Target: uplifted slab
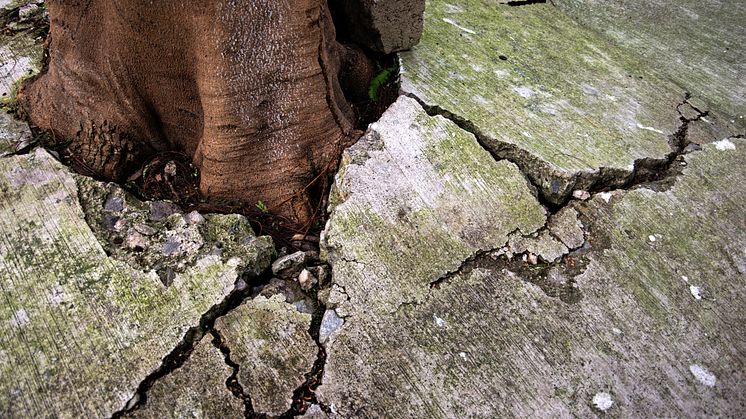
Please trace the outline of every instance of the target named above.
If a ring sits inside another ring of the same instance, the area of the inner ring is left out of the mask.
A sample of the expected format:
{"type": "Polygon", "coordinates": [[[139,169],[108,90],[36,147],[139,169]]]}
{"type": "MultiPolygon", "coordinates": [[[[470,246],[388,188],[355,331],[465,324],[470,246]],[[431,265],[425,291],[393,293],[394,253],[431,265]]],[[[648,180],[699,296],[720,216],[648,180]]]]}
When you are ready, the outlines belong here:
{"type": "Polygon", "coordinates": [[[294,305],[285,302],[285,296],[278,294],[268,299],[261,295],[245,303],[216,321],[215,327],[224,340],[224,344],[230,349],[231,359],[239,365],[238,381],[250,397],[255,413],[278,416],[289,410],[295,389],[301,386],[305,380],[305,374],[311,372],[318,353],[318,347],[309,334],[311,315],[299,312],[294,305]]]}
{"type": "Polygon", "coordinates": [[[417,98],[435,111],[454,115],[464,126],[480,135],[480,139],[495,155],[508,158],[519,165],[551,202],[560,203],[575,189],[586,189],[598,180],[612,184],[622,184],[632,172],[635,162],[644,159],[663,159],[672,151],[668,141],[681,124],[676,106],[685,100],[685,92],[670,82],[659,79],[629,55],[612,45],[603,36],[584,28],[549,4],[516,7],[477,0],[434,0],[428,2],[425,13],[425,29],[420,44],[401,55],[402,91],[417,98]]]}
{"type": "MultiPolygon", "coordinates": [[[[406,305],[393,313],[379,313],[361,304],[326,343],[328,356],[322,385],[317,392],[320,399],[341,417],[382,417],[398,411],[400,417],[491,417],[514,416],[591,417],[605,413],[616,417],[651,416],[738,417],[746,403],[746,373],[741,366],[746,355],[746,244],[745,213],[746,140],[730,139],[705,146],[703,151],[687,155],[685,170],[670,190],[658,193],[648,189],[601,193],[588,202],[573,204],[589,228],[590,249],[552,266],[521,266],[502,257],[496,260],[487,255],[433,289],[418,303],[406,305]],[[546,269],[538,274],[558,283],[570,283],[579,298],[566,302],[532,283],[535,269],[546,269]]],[[[346,257],[334,263],[335,270],[360,256],[367,259],[361,272],[384,271],[395,264],[408,265],[413,273],[429,262],[403,251],[394,262],[385,249],[379,249],[381,266],[367,261],[376,260],[351,240],[332,250],[346,257]]],[[[390,226],[358,230],[358,242],[373,242],[389,238],[390,226]]],[[[409,292],[410,282],[386,282],[385,296],[409,292]]],[[[437,249],[445,243],[430,240],[425,233],[412,233],[411,242],[424,242],[437,249]]],[[[347,282],[346,294],[355,295],[367,287],[336,276],[335,281],[347,282]]],[[[328,228],[333,229],[337,221],[334,213],[328,228]]],[[[359,191],[355,188],[349,192],[352,200],[359,191]]],[[[385,195],[387,187],[382,184],[378,192],[385,195]]],[[[378,280],[368,273],[368,282],[378,280]]]]}
{"type": "Polygon", "coordinates": [[[742,133],[746,128],[746,38],[746,2],[739,0],[648,0],[643,5],[625,0],[553,0],[557,7],[583,24],[604,34],[661,73],[675,81],[693,94],[706,100],[712,106],[729,114],[740,127],[742,133]]]}
{"type": "MultiPolygon", "coordinates": [[[[183,340],[188,329],[198,326],[203,315],[225,300],[244,270],[260,270],[268,266],[272,248],[269,238],[257,238],[232,215],[186,219],[182,214],[173,214],[162,222],[176,225],[199,223],[202,245],[180,270],[175,270],[166,285],[153,267],[138,268],[131,261],[116,254],[109,257],[87,223],[76,178],[47,152],[37,149],[33,154],[0,158],[0,292],[0,404],[3,416],[28,417],[51,415],[65,417],[106,417],[123,408],[146,376],[160,367],[162,360],[183,340]]],[[[113,210],[120,209],[101,195],[97,205],[113,210]]]]}
{"type": "Polygon", "coordinates": [[[443,117],[429,117],[415,100],[401,96],[368,131],[362,139],[344,153],[331,198],[332,214],[323,239],[328,258],[332,262],[335,285],[346,292],[348,300],[340,309],[346,315],[357,310],[395,311],[401,304],[421,300],[428,292],[430,283],[450,272],[457,270],[463,260],[481,251],[487,251],[504,245],[511,232],[532,233],[544,225],[545,212],[532,193],[528,183],[515,165],[506,161],[496,161],[479,145],[474,137],[443,117]]]}

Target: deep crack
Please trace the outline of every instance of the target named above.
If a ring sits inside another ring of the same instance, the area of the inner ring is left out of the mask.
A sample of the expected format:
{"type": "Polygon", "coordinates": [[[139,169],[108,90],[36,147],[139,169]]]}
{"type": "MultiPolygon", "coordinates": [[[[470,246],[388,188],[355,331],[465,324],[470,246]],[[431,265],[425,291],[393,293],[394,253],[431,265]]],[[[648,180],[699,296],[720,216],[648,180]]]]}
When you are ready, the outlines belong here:
{"type": "Polygon", "coordinates": [[[233,396],[243,401],[244,407],[244,414],[245,418],[264,418],[266,415],[256,413],[254,409],[252,401],[249,394],[245,392],[238,379],[240,369],[240,365],[231,359],[231,351],[222,335],[213,327],[208,331],[212,337],[211,343],[223,354],[225,364],[233,370],[231,374],[225,383],[226,387],[233,396]]]}
{"type": "Polygon", "coordinates": [[[202,315],[198,325],[192,327],[186,332],[184,337],[181,341],[162,361],[160,366],[144,378],[138,386],[134,396],[126,404],[123,408],[113,414],[111,418],[122,418],[128,413],[138,409],[147,402],[147,394],[150,388],[159,380],[177,370],[188,360],[195,347],[208,332],[213,329],[215,321],[239,306],[244,301],[251,291],[253,285],[269,282],[271,278],[271,271],[268,267],[261,275],[244,274],[243,280],[250,286],[235,287],[229,295],[202,315]]]}
{"type": "Polygon", "coordinates": [[[416,100],[430,116],[441,116],[453,122],[460,128],[474,135],[478,142],[496,161],[505,160],[515,164],[530,184],[538,201],[547,209],[550,214],[554,214],[567,205],[573,197],[573,191],[578,190],[595,193],[619,189],[629,190],[639,186],[660,185],[664,189],[670,186],[665,182],[679,175],[682,169],[674,163],[680,162],[688,144],[687,135],[690,123],[708,115],[707,111],[702,111],[689,103],[690,96],[687,92],[683,101],[675,107],[681,123],[674,133],[668,136],[671,151],[662,158],[644,158],[635,160],[631,171],[615,168],[601,167],[591,172],[580,172],[570,175],[553,170],[548,163],[517,145],[495,139],[482,132],[476,124],[437,105],[429,105],[411,92],[408,96],[416,100]],[[679,109],[687,103],[698,114],[693,118],[685,118],[679,109]]]}
{"type": "Polygon", "coordinates": [[[304,414],[311,405],[318,405],[324,412],[329,413],[331,412],[330,408],[319,401],[315,393],[316,389],[322,384],[327,356],[326,349],[320,341],[320,331],[322,319],[327,307],[320,302],[316,290],[311,296],[317,303],[308,332],[318,347],[317,357],[311,370],[305,374],[306,381],[294,391],[292,404],[288,410],[278,417],[281,419],[289,419],[304,414]]]}

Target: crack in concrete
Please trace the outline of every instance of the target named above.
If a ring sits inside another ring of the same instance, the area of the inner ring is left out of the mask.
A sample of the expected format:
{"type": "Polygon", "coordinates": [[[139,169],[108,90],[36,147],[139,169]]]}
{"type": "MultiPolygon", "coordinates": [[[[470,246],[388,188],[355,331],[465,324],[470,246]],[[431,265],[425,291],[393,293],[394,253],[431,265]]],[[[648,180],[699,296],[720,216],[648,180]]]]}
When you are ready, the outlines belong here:
{"type": "Polygon", "coordinates": [[[516,165],[529,183],[538,201],[547,209],[550,214],[554,214],[566,205],[572,198],[573,191],[580,190],[594,193],[620,189],[628,190],[640,186],[656,183],[660,183],[681,173],[674,163],[686,152],[686,146],[690,144],[687,139],[689,124],[707,116],[709,111],[702,111],[690,103],[691,95],[686,91],[683,101],[676,106],[681,124],[669,137],[670,153],[660,159],[650,158],[643,158],[635,160],[631,171],[613,168],[601,167],[591,172],[579,172],[571,175],[568,180],[567,175],[552,169],[548,163],[517,145],[497,140],[485,134],[476,124],[437,105],[429,105],[415,94],[409,93],[405,95],[416,100],[428,115],[444,117],[454,123],[460,128],[474,135],[480,145],[497,161],[506,160],[516,165]],[[549,189],[541,186],[542,180],[566,178],[570,186],[560,193],[560,186],[552,180],[549,189]],[[698,114],[693,118],[688,118],[683,115],[681,109],[682,105],[689,105],[698,114]]]}
{"type": "Polygon", "coordinates": [[[312,293],[311,298],[317,303],[308,332],[318,347],[317,357],[310,371],[305,374],[306,381],[293,392],[293,400],[289,409],[278,417],[280,419],[289,419],[304,414],[311,405],[317,405],[327,414],[331,413],[331,408],[320,402],[315,393],[316,389],[322,384],[327,357],[326,349],[320,340],[320,332],[322,319],[327,307],[318,299],[318,289],[312,293]]]}
{"type": "MultiPolygon", "coordinates": [[[[156,382],[177,370],[189,359],[195,347],[207,333],[214,329],[215,320],[229,313],[243,303],[249,294],[253,286],[234,286],[233,290],[219,303],[215,305],[202,315],[198,324],[188,330],[179,344],[167,355],[163,359],[160,366],[144,378],[138,386],[134,396],[118,411],[111,416],[112,419],[124,417],[128,413],[138,409],[147,402],[147,394],[149,390],[156,382]]],[[[259,284],[268,282],[271,278],[271,271],[268,267],[262,274],[254,276],[248,273],[241,275],[248,284],[259,284]]]]}
{"type": "Polygon", "coordinates": [[[545,0],[511,0],[507,1],[499,1],[498,4],[512,6],[510,7],[524,6],[540,4],[545,4],[549,1],[545,0]]]}
{"type": "Polygon", "coordinates": [[[223,354],[225,364],[232,369],[232,373],[226,381],[225,385],[232,395],[242,401],[244,405],[244,418],[263,418],[267,415],[256,413],[250,395],[245,392],[238,379],[238,375],[240,371],[240,365],[231,359],[231,350],[224,338],[213,326],[208,332],[212,337],[211,344],[223,354]]]}

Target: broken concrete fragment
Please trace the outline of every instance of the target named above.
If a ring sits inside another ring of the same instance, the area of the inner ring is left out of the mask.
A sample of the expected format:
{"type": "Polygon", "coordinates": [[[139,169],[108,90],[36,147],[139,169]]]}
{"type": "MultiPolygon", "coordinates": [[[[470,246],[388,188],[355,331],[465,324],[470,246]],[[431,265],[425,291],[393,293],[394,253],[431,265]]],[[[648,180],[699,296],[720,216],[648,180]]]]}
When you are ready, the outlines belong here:
{"type": "Polygon", "coordinates": [[[286,303],[283,295],[276,295],[268,299],[262,296],[246,302],[225,316],[216,321],[215,327],[224,339],[225,344],[231,351],[231,359],[240,366],[238,379],[244,390],[250,395],[255,412],[270,415],[280,415],[290,407],[294,390],[304,382],[306,373],[311,372],[319,348],[308,333],[311,321],[311,315],[299,312],[293,305],[286,303]]]}
{"type": "MultiPolygon", "coordinates": [[[[548,225],[549,230],[553,236],[557,238],[568,248],[573,250],[581,247],[585,241],[585,235],[582,223],[579,219],[579,213],[573,208],[567,207],[561,209],[558,213],[553,215],[550,219],[548,225]]],[[[607,195],[601,194],[602,197],[607,195]]]]}
{"type": "MultiPolygon", "coordinates": [[[[543,261],[551,263],[568,253],[568,248],[562,242],[557,239],[547,230],[543,230],[535,237],[529,236],[527,237],[517,233],[510,236],[508,244],[511,253],[516,254],[529,253],[528,258],[530,259],[535,255],[540,256],[543,261]]],[[[536,265],[536,262],[531,263],[536,265]]]]}
{"type": "MultiPolygon", "coordinates": [[[[63,417],[108,417],[126,406],[143,380],[161,366],[162,360],[180,344],[189,330],[198,326],[204,314],[221,305],[232,290],[237,279],[246,271],[260,271],[268,268],[271,251],[262,243],[272,244],[264,238],[238,247],[225,246],[222,255],[198,252],[193,263],[186,264],[183,270],[174,274],[170,286],[165,286],[154,271],[106,254],[107,242],[101,243],[87,222],[81,201],[97,202],[102,212],[107,196],[83,198],[84,191],[105,190],[116,191],[104,183],[98,187],[80,188],[95,182],[72,174],[44,150],[38,149],[31,154],[0,158],[0,190],[3,196],[0,211],[0,281],[4,294],[0,308],[0,396],[2,410],[18,417],[56,416],[63,417]]],[[[221,222],[221,217],[210,223],[211,236],[206,242],[222,240],[230,244],[233,223],[221,222]]],[[[137,208],[148,204],[128,201],[137,208]]]]}
{"type": "Polygon", "coordinates": [[[486,251],[504,245],[510,233],[517,230],[529,235],[545,223],[545,211],[532,194],[527,182],[515,165],[505,161],[495,161],[477,142],[474,137],[442,117],[429,117],[415,100],[401,96],[358,143],[344,153],[330,199],[331,217],[322,240],[328,260],[332,262],[334,283],[347,291],[349,311],[357,311],[356,307],[368,306],[377,311],[391,312],[404,302],[422,299],[428,292],[430,283],[458,268],[463,260],[480,251],[486,251]]]}
{"type": "Polygon", "coordinates": [[[243,417],[244,405],[241,399],[233,395],[225,384],[234,371],[225,363],[224,356],[211,342],[211,337],[208,333],[197,345],[187,361],[177,370],[155,382],[147,394],[147,401],[142,407],[124,416],[134,418],[155,418],[186,417],[203,418],[232,417],[236,418],[243,417]]]}
{"type": "MultiPolygon", "coordinates": [[[[405,304],[392,314],[370,310],[372,304],[364,299],[326,346],[328,356],[322,385],[316,392],[319,401],[343,417],[379,417],[402,410],[412,417],[488,417],[517,416],[595,417],[602,412],[618,417],[637,416],[739,416],[746,402],[746,371],[739,367],[746,353],[746,304],[746,231],[743,227],[746,204],[746,171],[733,169],[746,167],[746,139],[731,139],[732,148],[706,144],[702,151],[686,155],[687,166],[669,190],[658,192],[643,188],[616,192],[610,202],[599,196],[574,206],[588,222],[590,250],[576,261],[586,270],[570,274],[550,269],[551,281],[570,282],[580,298],[570,303],[550,296],[536,285],[497,262],[496,268],[477,268],[454,276],[415,304],[405,304]],[[690,286],[706,288],[708,296],[694,301],[690,286]],[[657,237],[652,246],[648,236],[657,237]]],[[[331,250],[346,257],[335,261],[332,268],[368,255],[348,241],[331,250]]],[[[388,226],[365,230],[365,236],[390,237],[388,226]]],[[[389,296],[412,286],[405,282],[387,283],[389,296]]],[[[355,296],[361,284],[347,281],[346,292],[355,296]]],[[[415,273],[423,261],[413,258],[407,260],[415,273]]],[[[378,249],[382,263],[392,263],[387,254],[378,249]]],[[[416,237],[429,243],[425,230],[416,237]]],[[[336,222],[333,214],[329,229],[336,222]]]]}
{"type": "Polygon", "coordinates": [[[336,311],[332,309],[327,309],[323,316],[319,333],[319,339],[320,343],[325,344],[329,337],[336,331],[344,324],[344,320],[337,315],[336,311]]]}
{"type": "Polygon", "coordinates": [[[421,42],[410,51],[401,54],[402,90],[423,102],[433,111],[460,121],[460,125],[478,134],[483,145],[500,158],[507,158],[519,165],[550,203],[561,204],[576,189],[585,190],[598,181],[618,186],[629,179],[636,161],[643,159],[663,159],[670,153],[669,138],[681,124],[677,107],[685,99],[685,92],[673,83],[656,77],[629,54],[617,48],[602,36],[581,26],[549,5],[514,7],[476,0],[434,0],[429,2],[425,15],[426,24],[421,42]]]}
{"type": "Polygon", "coordinates": [[[378,52],[389,54],[410,48],[418,42],[422,33],[423,25],[423,12],[425,8],[425,0],[331,0],[330,5],[338,15],[335,21],[339,30],[345,33],[354,42],[378,52]]]}
{"type": "Polygon", "coordinates": [[[0,111],[0,157],[4,157],[18,152],[29,147],[32,143],[32,134],[27,123],[15,119],[10,115],[4,112],[0,111]]]}
{"type": "Polygon", "coordinates": [[[306,260],[306,252],[298,251],[294,253],[286,256],[280,257],[272,263],[272,270],[273,274],[281,278],[295,278],[304,269],[304,265],[306,260]]]}
{"type": "Polygon", "coordinates": [[[224,259],[234,257],[241,261],[238,269],[257,276],[263,268],[269,265],[274,249],[269,237],[256,237],[245,217],[238,215],[200,214],[196,212],[184,215],[174,203],[159,201],[141,202],[116,184],[98,182],[92,179],[78,176],[76,180],[80,191],[79,199],[88,223],[104,248],[111,256],[127,263],[135,269],[156,272],[164,284],[169,283],[172,275],[184,272],[204,256],[217,256],[224,259]]]}

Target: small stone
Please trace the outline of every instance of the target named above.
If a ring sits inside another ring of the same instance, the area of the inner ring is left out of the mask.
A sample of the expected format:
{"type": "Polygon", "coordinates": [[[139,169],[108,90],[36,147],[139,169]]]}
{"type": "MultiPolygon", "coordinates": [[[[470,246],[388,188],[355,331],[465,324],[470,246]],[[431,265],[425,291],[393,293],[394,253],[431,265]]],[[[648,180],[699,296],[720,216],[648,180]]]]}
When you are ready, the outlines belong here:
{"type": "Polygon", "coordinates": [[[701,289],[700,287],[691,285],[690,288],[690,292],[695,299],[697,300],[701,300],[702,298],[701,293],[701,289]]]}
{"type": "Polygon", "coordinates": [[[326,306],[330,305],[328,304],[329,298],[332,290],[331,288],[327,288],[318,291],[317,296],[318,301],[325,306],[326,306]]]}
{"type": "Polygon", "coordinates": [[[154,221],[160,221],[166,218],[175,213],[179,212],[179,208],[174,204],[168,202],[160,201],[150,202],[150,209],[149,218],[154,221]]]}
{"type": "Polygon", "coordinates": [[[167,162],[164,168],[164,173],[167,175],[172,177],[176,175],[177,171],[177,167],[175,162],[174,161],[170,161],[168,162],[167,162]]]}
{"type": "Polygon", "coordinates": [[[151,236],[157,233],[157,230],[154,228],[142,223],[138,223],[133,226],[134,229],[138,232],[146,236],[151,236]]]}
{"type": "Polygon", "coordinates": [[[591,196],[589,192],[588,191],[580,190],[577,190],[573,191],[573,197],[580,200],[584,201],[589,199],[591,196]]]}
{"type": "Polygon", "coordinates": [[[104,210],[115,213],[121,213],[124,208],[124,203],[121,197],[114,195],[109,196],[104,205],[104,210]]]}
{"type": "Polygon", "coordinates": [[[598,409],[605,412],[611,408],[614,403],[610,394],[605,392],[600,392],[595,394],[592,401],[594,406],[598,409]]]}
{"type": "Polygon", "coordinates": [[[128,248],[141,251],[147,248],[148,242],[147,238],[133,228],[128,230],[127,237],[127,244],[128,248]]]}
{"type": "Polygon", "coordinates": [[[331,278],[330,269],[327,264],[314,267],[308,269],[311,271],[318,280],[319,287],[323,288],[327,286],[331,278]]]}
{"type": "Polygon", "coordinates": [[[281,278],[294,278],[304,269],[304,265],[306,258],[306,254],[300,251],[289,255],[281,257],[276,260],[272,263],[272,270],[273,274],[281,278]]]}
{"type": "Polygon", "coordinates": [[[318,282],[317,278],[307,269],[303,269],[299,275],[298,281],[302,289],[306,291],[310,290],[313,286],[317,284],[318,282]]]}
{"type": "Polygon", "coordinates": [[[320,327],[319,336],[319,343],[325,344],[331,335],[337,330],[344,324],[344,319],[340,318],[337,314],[335,310],[329,309],[325,311],[320,327]]]}
{"type": "Polygon", "coordinates": [[[196,225],[203,223],[205,220],[204,216],[203,216],[197,211],[192,211],[185,216],[185,219],[188,224],[196,225]]]}
{"type": "Polygon", "coordinates": [[[690,153],[692,152],[701,150],[702,147],[698,144],[694,143],[690,143],[683,149],[684,153],[690,153]]]}
{"type": "Polygon", "coordinates": [[[611,199],[613,194],[610,192],[602,192],[601,194],[600,192],[600,197],[607,203],[609,203],[611,199]]]}
{"type": "Polygon", "coordinates": [[[648,238],[650,242],[655,242],[656,240],[656,239],[655,235],[649,235],[648,238]]]}
{"type": "Polygon", "coordinates": [[[538,259],[537,255],[533,254],[534,253],[529,253],[527,256],[527,260],[529,264],[535,265],[538,264],[538,259]]]}
{"type": "Polygon", "coordinates": [[[697,364],[694,364],[689,367],[690,371],[699,382],[704,385],[708,387],[712,387],[716,384],[717,380],[716,376],[709,371],[705,368],[697,364]]]}

